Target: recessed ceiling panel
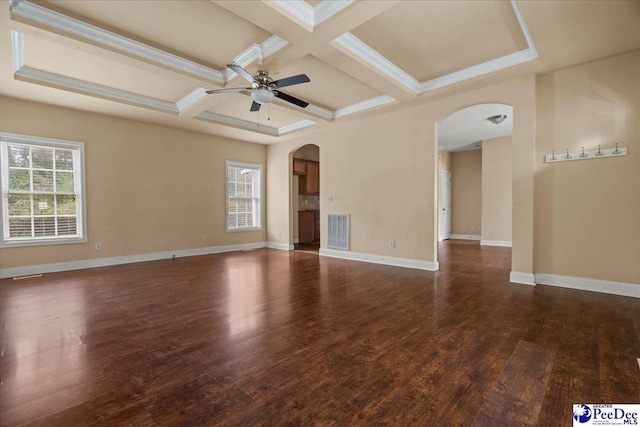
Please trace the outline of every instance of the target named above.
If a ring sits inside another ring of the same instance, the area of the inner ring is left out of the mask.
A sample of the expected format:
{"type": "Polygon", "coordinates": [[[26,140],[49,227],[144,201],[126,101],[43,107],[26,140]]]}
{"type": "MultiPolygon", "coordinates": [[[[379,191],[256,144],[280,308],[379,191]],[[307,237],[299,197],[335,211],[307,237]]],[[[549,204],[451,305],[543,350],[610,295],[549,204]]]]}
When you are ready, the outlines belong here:
{"type": "Polygon", "coordinates": [[[100,0],[86,1],[54,0],[42,4],[46,6],[51,4],[58,11],[109,30],[206,65],[211,65],[220,71],[235,57],[255,43],[261,43],[272,35],[210,1],[172,0],[100,0]]]}
{"type": "Polygon", "coordinates": [[[220,94],[210,96],[220,97],[220,102],[213,107],[209,108],[208,111],[219,114],[240,119],[267,126],[279,128],[285,126],[302,121],[305,119],[289,112],[284,108],[276,106],[262,105],[259,112],[251,112],[250,107],[252,103],[252,98],[240,93],[220,94]]]}
{"type": "Polygon", "coordinates": [[[422,82],[528,48],[510,3],[506,1],[432,1],[409,1],[401,3],[353,30],[354,35],[420,82],[422,82]]]}
{"type": "Polygon", "coordinates": [[[27,35],[24,39],[24,47],[25,65],[28,67],[109,87],[174,103],[195,89],[194,85],[177,79],[172,79],[155,73],[114,61],[31,35],[27,35]]]}
{"type": "Polygon", "coordinates": [[[302,99],[316,105],[334,110],[342,108],[380,96],[380,92],[364,84],[358,80],[311,55],[307,55],[297,61],[278,70],[269,71],[275,80],[303,73],[310,78],[311,82],[283,88],[284,92],[302,99]]]}

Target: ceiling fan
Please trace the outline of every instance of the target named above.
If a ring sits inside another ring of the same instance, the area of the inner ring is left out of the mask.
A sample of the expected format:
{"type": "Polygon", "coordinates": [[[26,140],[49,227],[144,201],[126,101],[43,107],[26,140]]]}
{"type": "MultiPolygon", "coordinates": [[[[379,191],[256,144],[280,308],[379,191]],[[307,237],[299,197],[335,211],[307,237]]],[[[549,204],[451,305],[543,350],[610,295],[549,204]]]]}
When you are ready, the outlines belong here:
{"type": "Polygon", "coordinates": [[[307,107],[309,103],[278,90],[283,87],[309,82],[311,81],[305,74],[301,74],[285,78],[278,80],[274,80],[269,76],[267,71],[259,70],[254,77],[248,72],[238,65],[229,63],[228,67],[240,76],[251,82],[252,86],[245,88],[229,88],[209,90],[205,92],[209,94],[250,91],[253,100],[250,111],[259,111],[261,104],[267,104],[273,101],[274,96],[303,108],[307,107]]]}

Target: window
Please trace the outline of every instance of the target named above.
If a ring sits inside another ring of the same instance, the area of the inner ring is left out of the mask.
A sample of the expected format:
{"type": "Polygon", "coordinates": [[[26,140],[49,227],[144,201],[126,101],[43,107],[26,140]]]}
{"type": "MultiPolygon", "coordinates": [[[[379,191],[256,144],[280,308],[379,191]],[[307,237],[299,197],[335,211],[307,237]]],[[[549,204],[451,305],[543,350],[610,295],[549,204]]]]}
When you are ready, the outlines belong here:
{"type": "Polygon", "coordinates": [[[5,133],[0,133],[0,179],[2,190],[1,206],[2,210],[1,243],[2,247],[86,242],[86,215],[84,185],[84,144],[80,143],[5,133]]]}
{"type": "Polygon", "coordinates": [[[227,231],[243,231],[258,230],[262,229],[261,216],[261,184],[262,166],[257,164],[250,164],[231,161],[226,161],[227,187],[227,231]]]}

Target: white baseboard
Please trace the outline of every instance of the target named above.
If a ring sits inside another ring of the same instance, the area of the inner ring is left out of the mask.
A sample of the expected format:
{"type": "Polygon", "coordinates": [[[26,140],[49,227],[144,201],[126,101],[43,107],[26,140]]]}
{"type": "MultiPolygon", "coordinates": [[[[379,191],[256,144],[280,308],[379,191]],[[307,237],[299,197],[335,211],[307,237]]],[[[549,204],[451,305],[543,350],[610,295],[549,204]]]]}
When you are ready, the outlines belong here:
{"type": "Polygon", "coordinates": [[[511,271],[510,276],[510,282],[515,283],[529,285],[535,285],[536,283],[535,277],[534,273],[525,273],[521,272],[511,271]]]}
{"type": "Polygon", "coordinates": [[[285,243],[271,242],[267,242],[266,245],[267,248],[282,250],[289,251],[294,250],[294,246],[285,243]]]}
{"type": "Polygon", "coordinates": [[[30,275],[83,269],[158,260],[171,258],[175,255],[178,258],[182,257],[202,255],[262,248],[266,246],[265,242],[251,243],[190,249],[171,251],[104,258],[90,259],[55,263],[6,268],[0,269],[0,279],[30,275]]]}
{"type": "Polygon", "coordinates": [[[627,283],[578,277],[557,275],[550,274],[536,273],[535,276],[536,283],[541,284],[580,290],[596,292],[640,298],[640,284],[627,283]]]}
{"type": "Polygon", "coordinates": [[[425,261],[421,260],[401,258],[378,255],[346,251],[320,248],[319,255],[324,256],[359,261],[380,264],[403,267],[431,271],[436,271],[440,268],[438,262],[425,261]]]}
{"type": "Polygon", "coordinates": [[[450,239],[472,240],[476,240],[479,241],[481,240],[481,236],[479,235],[471,235],[455,234],[450,234],[450,239]]]}
{"type": "Polygon", "coordinates": [[[483,239],[480,244],[486,246],[491,246],[508,247],[512,247],[512,243],[513,242],[509,241],[485,240],[483,239]]]}

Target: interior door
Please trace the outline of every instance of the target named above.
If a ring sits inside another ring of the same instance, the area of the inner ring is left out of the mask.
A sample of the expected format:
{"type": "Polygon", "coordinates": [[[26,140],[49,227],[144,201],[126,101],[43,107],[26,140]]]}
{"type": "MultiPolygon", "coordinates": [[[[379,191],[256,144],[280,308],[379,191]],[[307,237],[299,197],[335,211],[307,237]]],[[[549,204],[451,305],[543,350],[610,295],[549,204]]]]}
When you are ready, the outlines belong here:
{"type": "Polygon", "coordinates": [[[442,171],[441,175],[440,194],[441,215],[439,240],[445,240],[451,238],[451,172],[447,171],[442,171]]]}

